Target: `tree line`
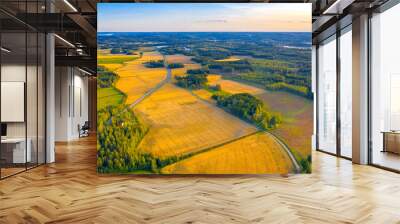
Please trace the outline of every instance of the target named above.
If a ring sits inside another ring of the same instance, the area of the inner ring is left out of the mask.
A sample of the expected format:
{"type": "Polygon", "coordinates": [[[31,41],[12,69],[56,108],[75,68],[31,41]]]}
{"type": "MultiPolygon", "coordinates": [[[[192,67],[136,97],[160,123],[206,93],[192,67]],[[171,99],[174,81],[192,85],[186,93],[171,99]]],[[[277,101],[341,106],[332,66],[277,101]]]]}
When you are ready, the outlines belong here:
{"type": "Polygon", "coordinates": [[[292,93],[296,95],[302,96],[309,99],[313,99],[313,94],[310,87],[301,86],[293,85],[282,82],[276,82],[278,83],[273,83],[265,85],[265,87],[267,90],[276,91],[284,91],[292,93]]]}

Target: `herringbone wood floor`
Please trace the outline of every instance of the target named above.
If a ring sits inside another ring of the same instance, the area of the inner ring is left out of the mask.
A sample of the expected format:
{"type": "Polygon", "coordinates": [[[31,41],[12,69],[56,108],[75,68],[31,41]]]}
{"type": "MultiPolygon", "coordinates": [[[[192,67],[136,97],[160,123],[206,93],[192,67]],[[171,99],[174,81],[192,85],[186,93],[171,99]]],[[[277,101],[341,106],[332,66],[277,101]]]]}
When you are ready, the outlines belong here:
{"type": "Polygon", "coordinates": [[[137,176],[103,176],[96,173],[95,138],[89,138],[81,141],[57,145],[57,163],[40,167],[10,178],[0,181],[0,223],[173,223],[382,223],[400,223],[400,175],[381,170],[373,167],[353,165],[348,161],[320,153],[314,152],[313,175],[296,175],[287,177],[273,176],[160,176],[153,177],[137,176]]]}

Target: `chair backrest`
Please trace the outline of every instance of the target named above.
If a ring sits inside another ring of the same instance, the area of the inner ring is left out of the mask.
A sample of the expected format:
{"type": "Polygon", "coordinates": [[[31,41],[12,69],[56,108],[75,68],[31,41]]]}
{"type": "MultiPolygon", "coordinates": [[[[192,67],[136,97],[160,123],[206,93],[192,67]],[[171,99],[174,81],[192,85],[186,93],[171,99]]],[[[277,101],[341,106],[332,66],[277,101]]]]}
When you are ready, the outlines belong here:
{"type": "Polygon", "coordinates": [[[89,121],[85,121],[84,126],[83,124],[82,128],[90,128],[90,124],[89,121]]]}

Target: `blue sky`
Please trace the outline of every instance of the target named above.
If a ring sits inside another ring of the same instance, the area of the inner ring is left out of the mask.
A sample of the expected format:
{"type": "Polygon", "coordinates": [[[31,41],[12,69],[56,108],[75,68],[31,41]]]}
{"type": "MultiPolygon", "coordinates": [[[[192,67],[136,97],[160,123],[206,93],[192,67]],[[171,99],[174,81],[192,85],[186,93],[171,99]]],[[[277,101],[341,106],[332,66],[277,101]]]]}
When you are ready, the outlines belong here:
{"type": "Polygon", "coordinates": [[[311,4],[293,3],[268,3],[181,3],[98,3],[98,31],[101,32],[311,32],[311,4]]]}

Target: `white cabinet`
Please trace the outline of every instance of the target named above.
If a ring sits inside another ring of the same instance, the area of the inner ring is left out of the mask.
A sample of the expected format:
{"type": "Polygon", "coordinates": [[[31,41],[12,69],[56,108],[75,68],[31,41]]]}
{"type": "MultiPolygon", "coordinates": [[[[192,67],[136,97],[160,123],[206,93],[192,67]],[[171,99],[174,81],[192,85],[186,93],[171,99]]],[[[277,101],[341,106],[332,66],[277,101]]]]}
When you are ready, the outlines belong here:
{"type": "Polygon", "coordinates": [[[18,164],[32,161],[32,152],[31,154],[32,143],[31,139],[28,138],[26,142],[25,143],[25,138],[9,138],[7,139],[2,139],[1,142],[2,145],[6,145],[7,147],[11,147],[12,151],[12,163],[18,164]],[[25,149],[25,144],[27,143],[26,152],[25,149]]]}

